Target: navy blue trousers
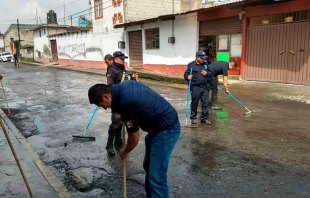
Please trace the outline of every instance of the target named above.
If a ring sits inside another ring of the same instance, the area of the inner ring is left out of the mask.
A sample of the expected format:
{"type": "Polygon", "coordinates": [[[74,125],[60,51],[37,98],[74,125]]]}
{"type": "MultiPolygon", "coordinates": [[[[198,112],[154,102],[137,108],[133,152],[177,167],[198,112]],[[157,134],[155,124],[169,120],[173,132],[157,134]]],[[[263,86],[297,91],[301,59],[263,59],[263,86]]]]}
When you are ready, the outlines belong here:
{"type": "Polygon", "coordinates": [[[209,113],[209,108],[208,110],[209,102],[209,94],[208,90],[199,86],[192,86],[191,89],[191,97],[192,95],[191,104],[191,112],[190,119],[193,120],[197,119],[197,110],[199,102],[200,99],[202,106],[202,111],[201,120],[204,121],[208,119],[209,113]]]}

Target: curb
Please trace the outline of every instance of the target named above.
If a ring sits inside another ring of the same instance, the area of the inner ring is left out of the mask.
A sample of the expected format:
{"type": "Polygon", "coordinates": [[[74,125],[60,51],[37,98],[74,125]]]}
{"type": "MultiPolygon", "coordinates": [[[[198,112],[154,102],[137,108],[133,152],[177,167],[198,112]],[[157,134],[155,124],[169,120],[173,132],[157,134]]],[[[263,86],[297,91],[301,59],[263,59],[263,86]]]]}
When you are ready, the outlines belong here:
{"type": "MultiPolygon", "coordinates": [[[[140,79],[151,80],[161,82],[166,82],[174,84],[186,85],[189,83],[188,82],[184,80],[183,76],[171,76],[160,74],[148,72],[140,71],[142,70],[133,69],[129,68],[128,71],[138,73],[140,79]]],[[[74,66],[70,66],[50,65],[45,65],[38,63],[32,63],[23,61],[20,63],[22,63],[35,66],[41,66],[46,67],[55,68],[80,72],[92,74],[105,75],[106,71],[107,70],[97,70],[99,69],[94,70],[81,67],[74,66]]],[[[229,84],[232,84],[241,82],[243,82],[239,80],[239,76],[228,76],[229,84]]],[[[219,80],[221,83],[222,79],[222,76],[219,76],[219,80]]]]}
{"type": "Polygon", "coordinates": [[[14,134],[16,138],[19,142],[24,148],[28,155],[32,158],[33,162],[45,178],[50,185],[58,195],[61,198],[69,198],[73,197],[71,195],[61,181],[59,180],[51,169],[45,165],[38,155],[34,150],[30,144],[26,139],[11,121],[6,115],[3,111],[4,110],[0,109],[0,115],[5,121],[6,125],[8,125],[11,130],[10,131],[14,134]]]}

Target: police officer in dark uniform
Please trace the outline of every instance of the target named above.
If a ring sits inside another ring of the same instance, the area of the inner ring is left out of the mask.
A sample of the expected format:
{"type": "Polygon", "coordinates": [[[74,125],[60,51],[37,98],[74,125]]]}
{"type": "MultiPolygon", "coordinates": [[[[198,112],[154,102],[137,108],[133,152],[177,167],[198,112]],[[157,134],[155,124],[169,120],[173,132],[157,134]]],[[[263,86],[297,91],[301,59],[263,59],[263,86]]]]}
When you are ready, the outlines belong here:
{"type": "MultiPolygon", "coordinates": [[[[124,65],[125,61],[128,57],[120,51],[117,51],[113,53],[113,65],[109,66],[107,69],[107,74],[106,72],[107,80],[107,84],[109,85],[118,84],[125,80],[137,80],[138,77],[137,74],[132,75],[127,72],[124,65]]],[[[120,115],[114,112],[112,112],[111,119],[112,122],[109,127],[108,134],[108,139],[106,149],[109,155],[115,155],[115,153],[113,143],[113,141],[115,145],[119,145],[119,146],[123,144],[123,141],[121,135],[122,125],[120,115]]]]}
{"type": "Polygon", "coordinates": [[[192,124],[196,124],[197,114],[197,109],[199,101],[200,99],[202,104],[202,108],[201,123],[205,123],[209,125],[211,125],[211,123],[208,119],[209,113],[208,107],[209,103],[209,88],[207,84],[207,78],[210,74],[211,73],[208,74],[207,70],[205,67],[205,62],[207,58],[206,54],[202,51],[198,51],[196,54],[196,59],[188,64],[187,69],[184,74],[184,79],[188,81],[192,80],[191,85],[191,94],[192,98],[191,103],[191,113],[190,117],[191,121],[192,124]],[[192,68],[192,75],[190,75],[190,72],[192,68]]]}
{"type": "Polygon", "coordinates": [[[211,109],[216,110],[222,110],[222,108],[217,105],[218,93],[218,89],[217,85],[219,84],[218,75],[223,75],[223,85],[226,93],[229,93],[228,86],[228,71],[236,67],[236,62],[232,61],[231,62],[217,61],[219,62],[210,63],[212,64],[208,65],[208,72],[212,73],[211,74],[211,88],[212,92],[211,103],[211,109]]]}

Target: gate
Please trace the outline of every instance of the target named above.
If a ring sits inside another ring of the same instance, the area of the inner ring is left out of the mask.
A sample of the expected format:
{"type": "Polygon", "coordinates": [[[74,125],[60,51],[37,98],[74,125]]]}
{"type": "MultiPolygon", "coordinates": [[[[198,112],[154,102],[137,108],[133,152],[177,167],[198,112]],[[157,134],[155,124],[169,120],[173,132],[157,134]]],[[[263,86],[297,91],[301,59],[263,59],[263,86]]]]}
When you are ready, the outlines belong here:
{"type": "Polygon", "coordinates": [[[57,48],[57,44],[56,40],[52,40],[50,41],[51,43],[52,57],[52,62],[58,62],[58,55],[57,48]]]}
{"type": "Polygon", "coordinates": [[[300,84],[310,84],[310,40],[309,36],[310,32],[310,22],[300,22],[298,23],[253,27],[248,28],[246,68],[246,80],[252,80],[278,82],[300,84]]]}
{"type": "Polygon", "coordinates": [[[140,29],[139,31],[135,31],[129,32],[129,53],[130,63],[130,67],[137,68],[141,68],[143,67],[143,63],[142,38],[142,32],[140,29]]]}

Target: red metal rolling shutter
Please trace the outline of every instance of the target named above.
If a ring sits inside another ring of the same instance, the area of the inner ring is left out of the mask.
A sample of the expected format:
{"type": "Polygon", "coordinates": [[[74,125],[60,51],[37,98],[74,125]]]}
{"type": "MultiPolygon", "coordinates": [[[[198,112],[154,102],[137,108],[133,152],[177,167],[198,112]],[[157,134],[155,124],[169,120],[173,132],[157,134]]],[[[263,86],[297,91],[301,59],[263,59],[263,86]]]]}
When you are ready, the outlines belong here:
{"type": "Polygon", "coordinates": [[[206,21],[200,22],[200,36],[220,35],[221,34],[232,34],[241,33],[242,31],[242,20],[241,20],[237,17],[233,17],[235,18],[222,19],[218,20],[206,21]]]}

